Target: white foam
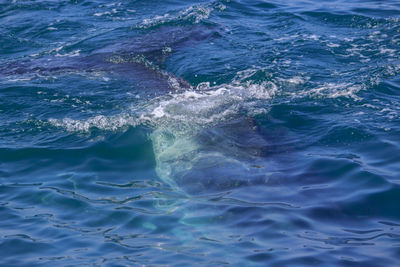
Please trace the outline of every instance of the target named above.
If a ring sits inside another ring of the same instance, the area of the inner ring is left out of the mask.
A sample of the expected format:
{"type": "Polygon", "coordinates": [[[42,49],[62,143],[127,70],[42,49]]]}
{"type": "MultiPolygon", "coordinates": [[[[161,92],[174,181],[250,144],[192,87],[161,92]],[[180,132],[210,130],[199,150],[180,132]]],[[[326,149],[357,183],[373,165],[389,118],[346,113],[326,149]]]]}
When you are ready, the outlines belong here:
{"type": "Polygon", "coordinates": [[[148,19],[144,19],[140,25],[138,25],[138,28],[147,28],[171,22],[183,20],[186,21],[190,21],[195,24],[197,24],[209,17],[213,9],[209,6],[195,5],[197,6],[191,6],[186,9],[179,12],[175,14],[166,13],[162,15],[158,15],[152,18],[148,19]]]}
{"type": "Polygon", "coordinates": [[[380,51],[381,54],[385,54],[394,55],[396,51],[395,49],[382,48],[381,46],[380,51]]]}
{"type": "Polygon", "coordinates": [[[111,15],[111,12],[107,11],[105,12],[98,12],[93,14],[94,16],[98,16],[111,15]]]}
{"type": "Polygon", "coordinates": [[[102,115],[97,116],[83,120],[77,120],[69,118],[59,119],[49,119],[49,121],[53,126],[65,128],[67,131],[74,132],[90,132],[91,128],[95,128],[114,131],[127,126],[135,126],[138,124],[138,120],[134,117],[125,114],[123,115],[119,115],[107,117],[102,115]]]}
{"type": "Polygon", "coordinates": [[[73,51],[72,51],[68,53],[62,54],[57,53],[55,56],[58,57],[76,57],[80,55],[80,51],[82,50],[78,49],[73,51]]]}
{"type": "Polygon", "coordinates": [[[111,11],[99,12],[93,14],[93,16],[103,16],[108,15],[115,14],[117,13],[117,9],[113,8],[111,11]]]}
{"type": "Polygon", "coordinates": [[[310,35],[307,35],[306,38],[312,40],[316,41],[320,39],[320,36],[318,36],[314,34],[310,35]]]}
{"type": "Polygon", "coordinates": [[[216,4],[216,9],[217,9],[222,12],[223,11],[225,11],[227,7],[227,6],[221,3],[220,2],[217,6],[216,4]]]}
{"type": "Polygon", "coordinates": [[[259,100],[270,100],[278,89],[274,83],[270,82],[264,82],[260,84],[254,84],[247,82],[243,84],[227,84],[212,86],[210,87],[208,83],[202,83],[196,89],[182,92],[169,94],[167,97],[163,97],[151,101],[152,103],[148,106],[149,112],[144,117],[148,116],[148,120],[157,124],[157,120],[161,119],[170,123],[190,122],[199,126],[203,127],[220,122],[229,118],[229,116],[237,114],[240,108],[246,108],[250,113],[253,106],[254,108],[259,100]]]}
{"type": "Polygon", "coordinates": [[[336,48],[341,46],[340,45],[335,43],[328,43],[327,46],[332,48],[336,48]]]}
{"type": "Polygon", "coordinates": [[[315,97],[332,98],[344,97],[349,98],[353,98],[354,100],[358,100],[362,99],[356,94],[363,88],[359,85],[358,85],[351,83],[324,83],[324,84],[312,89],[305,91],[301,92],[300,95],[307,96],[315,97]]]}
{"type": "Polygon", "coordinates": [[[295,76],[286,80],[288,82],[296,85],[303,84],[306,82],[304,78],[299,76],[295,76]]]}
{"type": "Polygon", "coordinates": [[[278,77],[277,80],[278,82],[279,80],[280,84],[285,85],[287,84],[295,86],[304,84],[311,78],[309,77],[294,76],[289,78],[284,78],[278,77]]]}
{"type": "Polygon", "coordinates": [[[14,82],[27,81],[31,80],[35,77],[32,76],[30,77],[26,77],[11,79],[13,78],[8,78],[9,83],[10,82],[14,82]]]}

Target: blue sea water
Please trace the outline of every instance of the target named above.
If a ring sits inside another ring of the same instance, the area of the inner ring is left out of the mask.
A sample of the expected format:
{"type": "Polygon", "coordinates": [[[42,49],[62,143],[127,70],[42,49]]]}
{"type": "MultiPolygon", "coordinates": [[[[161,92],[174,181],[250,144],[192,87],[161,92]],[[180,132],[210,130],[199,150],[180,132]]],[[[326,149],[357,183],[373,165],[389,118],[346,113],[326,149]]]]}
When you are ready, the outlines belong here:
{"type": "Polygon", "coordinates": [[[395,0],[331,0],[316,1],[304,0],[128,1],[81,0],[59,1],[2,0],[0,4],[0,266],[360,266],[400,266],[400,2],[395,0]]]}

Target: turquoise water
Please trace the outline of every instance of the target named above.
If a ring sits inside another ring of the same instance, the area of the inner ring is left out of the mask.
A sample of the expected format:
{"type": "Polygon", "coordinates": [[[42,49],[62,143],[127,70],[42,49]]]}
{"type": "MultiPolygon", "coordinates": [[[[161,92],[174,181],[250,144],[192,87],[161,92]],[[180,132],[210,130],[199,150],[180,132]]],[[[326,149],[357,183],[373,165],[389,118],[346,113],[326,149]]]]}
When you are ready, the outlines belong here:
{"type": "Polygon", "coordinates": [[[0,266],[9,266],[224,266],[398,266],[400,262],[400,6],[399,1],[299,1],[228,0],[210,1],[15,1],[0,1],[0,266]]]}

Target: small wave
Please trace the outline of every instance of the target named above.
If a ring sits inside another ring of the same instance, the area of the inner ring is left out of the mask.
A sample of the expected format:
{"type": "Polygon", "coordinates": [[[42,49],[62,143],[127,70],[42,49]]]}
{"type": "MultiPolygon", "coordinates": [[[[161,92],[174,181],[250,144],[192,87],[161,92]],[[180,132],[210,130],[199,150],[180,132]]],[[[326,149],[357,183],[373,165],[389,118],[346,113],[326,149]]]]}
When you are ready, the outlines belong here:
{"type": "Polygon", "coordinates": [[[113,8],[111,11],[99,12],[93,14],[93,16],[97,16],[98,18],[98,16],[111,15],[117,13],[117,9],[113,8]]]}
{"type": "Polygon", "coordinates": [[[60,57],[75,57],[80,56],[80,51],[82,50],[78,49],[73,51],[72,51],[68,53],[62,54],[57,53],[55,56],[60,57]]]}
{"type": "Polygon", "coordinates": [[[161,25],[171,23],[182,21],[186,21],[195,24],[197,24],[206,19],[208,19],[213,9],[211,6],[204,6],[199,5],[195,6],[191,6],[184,10],[174,14],[167,13],[163,15],[158,15],[152,18],[148,19],[144,19],[141,24],[136,27],[145,29],[150,28],[161,25]]]}

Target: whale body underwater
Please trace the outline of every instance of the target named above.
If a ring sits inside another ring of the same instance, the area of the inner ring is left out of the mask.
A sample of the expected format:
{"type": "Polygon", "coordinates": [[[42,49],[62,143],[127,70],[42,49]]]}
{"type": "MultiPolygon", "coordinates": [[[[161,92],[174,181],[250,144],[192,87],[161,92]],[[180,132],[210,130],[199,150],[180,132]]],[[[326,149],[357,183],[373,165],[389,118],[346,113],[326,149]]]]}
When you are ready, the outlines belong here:
{"type": "Polygon", "coordinates": [[[152,143],[157,176],[165,183],[184,194],[200,195],[226,191],[238,186],[253,186],[267,183],[269,175],[264,160],[273,149],[273,145],[261,134],[257,116],[254,112],[261,102],[265,104],[271,98],[273,87],[266,85],[256,85],[241,81],[215,86],[203,83],[195,87],[188,82],[163,69],[163,63],[168,56],[181,48],[218,37],[218,31],[204,27],[195,27],[191,29],[162,27],[136,40],[131,40],[101,48],[83,56],[59,57],[49,54],[9,63],[0,69],[0,75],[4,77],[30,75],[49,76],[56,73],[93,72],[110,72],[127,77],[138,90],[146,92],[147,97],[141,100],[140,108],[133,108],[128,115],[134,117],[137,124],[147,124],[151,130],[149,137],[152,143]],[[223,170],[230,169],[229,175],[223,170]]]}

